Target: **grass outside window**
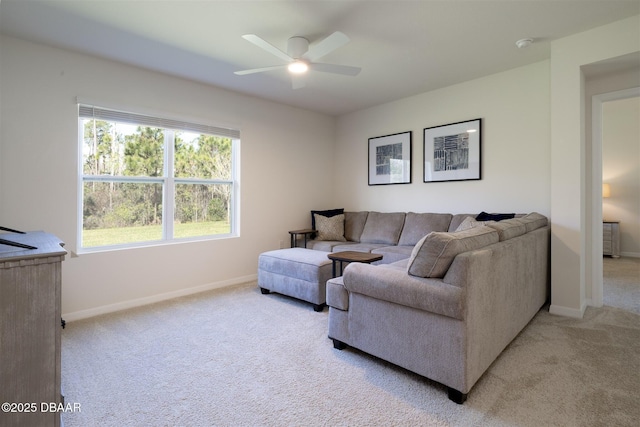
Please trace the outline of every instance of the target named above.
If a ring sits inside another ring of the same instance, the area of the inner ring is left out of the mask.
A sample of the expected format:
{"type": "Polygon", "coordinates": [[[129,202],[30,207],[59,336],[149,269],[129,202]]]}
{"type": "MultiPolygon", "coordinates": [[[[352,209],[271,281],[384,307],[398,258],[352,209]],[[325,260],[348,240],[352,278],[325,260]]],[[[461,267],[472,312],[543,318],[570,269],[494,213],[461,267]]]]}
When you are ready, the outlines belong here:
{"type": "MultiPolygon", "coordinates": [[[[83,230],[83,247],[87,248],[117,245],[139,242],[147,242],[161,240],[162,236],[162,225],[150,225],[148,226],[140,226],[100,229],[88,230],[83,230]]],[[[175,238],[186,238],[213,235],[222,235],[231,233],[231,228],[228,221],[212,221],[208,222],[174,224],[174,234],[175,238]]]]}

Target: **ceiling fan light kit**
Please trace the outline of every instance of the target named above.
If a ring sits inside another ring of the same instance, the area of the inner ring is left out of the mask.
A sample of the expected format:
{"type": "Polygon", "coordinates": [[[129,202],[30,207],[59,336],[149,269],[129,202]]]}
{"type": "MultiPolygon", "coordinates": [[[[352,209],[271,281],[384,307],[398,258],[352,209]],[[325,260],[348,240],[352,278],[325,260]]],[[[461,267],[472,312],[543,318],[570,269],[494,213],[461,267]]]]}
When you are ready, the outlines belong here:
{"type": "MultiPolygon", "coordinates": [[[[357,67],[333,64],[317,63],[315,61],[348,43],[350,40],[343,32],[336,31],[309,49],[309,42],[306,38],[299,36],[295,36],[288,39],[287,48],[287,53],[286,53],[254,34],[242,35],[244,39],[272,54],[285,62],[285,64],[276,66],[271,66],[233,72],[237,75],[244,75],[257,73],[284,68],[286,67],[290,73],[298,75],[302,74],[310,69],[316,71],[351,76],[358,75],[361,69],[357,67]]],[[[292,82],[292,87],[296,89],[304,87],[304,83],[298,79],[292,82]]]]}
{"type": "Polygon", "coordinates": [[[287,68],[289,72],[296,74],[302,74],[308,71],[309,67],[307,63],[304,61],[300,60],[296,60],[296,61],[289,64],[287,68]]]}

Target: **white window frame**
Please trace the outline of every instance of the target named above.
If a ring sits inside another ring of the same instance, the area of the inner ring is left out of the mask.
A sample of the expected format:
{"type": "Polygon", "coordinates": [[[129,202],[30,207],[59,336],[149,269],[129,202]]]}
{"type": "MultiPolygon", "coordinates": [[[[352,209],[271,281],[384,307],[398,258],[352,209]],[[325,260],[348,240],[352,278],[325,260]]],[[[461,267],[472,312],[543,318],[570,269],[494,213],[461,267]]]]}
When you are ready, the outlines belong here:
{"type": "Polygon", "coordinates": [[[240,149],[240,131],[232,129],[194,123],[186,121],[128,112],[119,109],[98,107],[78,100],[78,214],[77,243],[78,253],[92,253],[120,249],[144,247],[206,240],[214,240],[239,237],[240,175],[239,155],[240,149]],[[84,200],[84,186],[85,182],[121,182],[161,184],[163,188],[163,196],[162,235],[161,240],[148,241],[96,247],[82,247],[84,218],[83,214],[84,200]],[[160,128],[164,129],[164,169],[162,177],[113,176],[109,175],[84,175],[83,160],[84,129],[83,120],[92,118],[107,121],[160,128]],[[175,184],[226,184],[231,185],[230,232],[223,234],[178,238],[173,237],[173,223],[175,203],[175,184]],[[230,180],[179,178],[174,177],[174,145],[175,131],[182,131],[226,137],[232,140],[232,175],[230,180]]]}

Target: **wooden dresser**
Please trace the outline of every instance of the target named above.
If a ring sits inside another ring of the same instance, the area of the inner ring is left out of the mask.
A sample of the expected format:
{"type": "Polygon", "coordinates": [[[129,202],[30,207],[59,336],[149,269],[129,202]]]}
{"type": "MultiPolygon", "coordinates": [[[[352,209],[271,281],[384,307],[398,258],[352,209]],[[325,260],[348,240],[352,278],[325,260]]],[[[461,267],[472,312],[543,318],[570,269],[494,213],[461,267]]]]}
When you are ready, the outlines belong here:
{"type": "Polygon", "coordinates": [[[28,249],[0,244],[0,402],[3,406],[0,418],[2,426],[60,426],[60,412],[49,410],[54,402],[53,408],[62,402],[61,391],[61,264],[66,254],[61,240],[50,234],[42,232],[30,232],[25,234],[1,233],[0,238],[32,246],[37,249],[28,249]]]}
{"type": "Polygon", "coordinates": [[[619,222],[615,221],[603,221],[603,255],[608,255],[614,258],[618,258],[620,255],[620,239],[619,222]]]}

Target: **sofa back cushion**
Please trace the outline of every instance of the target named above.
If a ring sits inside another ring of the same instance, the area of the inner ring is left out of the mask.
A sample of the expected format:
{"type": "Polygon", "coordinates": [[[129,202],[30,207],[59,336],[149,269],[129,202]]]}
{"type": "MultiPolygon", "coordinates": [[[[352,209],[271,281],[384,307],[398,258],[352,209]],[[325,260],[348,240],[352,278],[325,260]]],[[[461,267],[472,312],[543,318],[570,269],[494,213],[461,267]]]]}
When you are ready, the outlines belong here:
{"type": "Polygon", "coordinates": [[[469,229],[452,233],[444,232],[432,232],[419,241],[413,250],[407,266],[408,274],[419,277],[436,278],[443,278],[457,255],[461,253],[481,248],[500,241],[497,231],[489,227],[476,227],[469,229]]]}
{"type": "Polygon", "coordinates": [[[546,226],[548,223],[547,217],[543,215],[536,212],[531,213],[526,215],[517,219],[525,225],[527,233],[528,232],[532,231],[538,228],[546,226]]]}
{"type": "Polygon", "coordinates": [[[425,236],[431,232],[435,231],[439,231],[443,232],[447,231],[452,218],[452,214],[436,213],[421,213],[407,212],[403,228],[398,243],[399,246],[414,246],[425,236]]]}
{"type": "Polygon", "coordinates": [[[344,235],[347,241],[359,242],[369,213],[368,211],[364,211],[354,212],[347,211],[345,214],[345,226],[344,235]]]}
{"type": "Polygon", "coordinates": [[[398,213],[391,213],[369,212],[360,240],[361,243],[375,243],[392,245],[396,245],[402,230],[406,214],[404,212],[398,213]]]}
{"type": "Polygon", "coordinates": [[[499,240],[502,241],[508,240],[515,237],[521,236],[527,232],[525,224],[519,219],[514,218],[500,221],[488,221],[486,226],[493,228],[498,232],[499,240]]]}

